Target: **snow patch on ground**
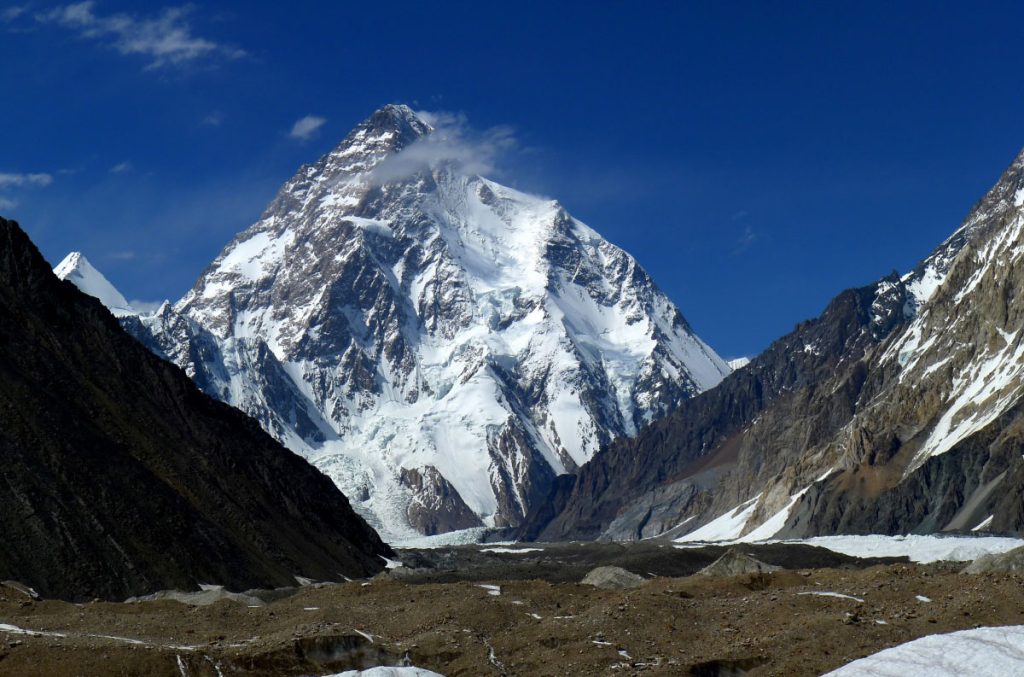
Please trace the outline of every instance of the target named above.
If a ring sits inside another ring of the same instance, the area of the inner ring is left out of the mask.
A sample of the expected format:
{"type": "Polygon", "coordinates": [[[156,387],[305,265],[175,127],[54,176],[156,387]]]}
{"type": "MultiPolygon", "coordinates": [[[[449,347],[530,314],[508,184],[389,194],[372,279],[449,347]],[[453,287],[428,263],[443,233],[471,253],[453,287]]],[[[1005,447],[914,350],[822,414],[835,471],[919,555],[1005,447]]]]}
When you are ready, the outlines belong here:
{"type": "Polygon", "coordinates": [[[487,553],[518,554],[524,554],[532,552],[543,552],[543,548],[520,548],[498,547],[492,547],[490,548],[483,548],[478,552],[487,553]]]}
{"type": "Polygon", "coordinates": [[[851,600],[859,603],[863,603],[864,599],[841,593],[826,591],[812,591],[810,592],[801,592],[796,594],[801,595],[807,595],[828,597],[832,597],[851,600]]]}
{"type": "Polygon", "coordinates": [[[487,591],[488,594],[492,596],[501,596],[501,587],[497,585],[489,584],[478,584],[477,587],[481,588],[487,591]]]}
{"type": "Polygon", "coordinates": [[[1024,540],[1010,537],[963,537],[923,535],[888,536],[882,535],[864,535],[860,536],[829,536],[780,541],[786,543],[799,543],[821,547],[854,557],[893,557],[908,556],[912,562],[925,563],[940,561],[971,561],[986,553],[998,554],[1024,545],[1024,540]]]}
{"type": "Polygon", "coordinates": [[[825,677],[905,677],[909,674],[924,675],[931,677],[1001,677],[1024,674],[1024,626],[1006,626],[1002,627],[987,627],[945,634],[928,636],[888,649],[858,660],[829,673],[825,677]]]}
{"type": "Polygon", "coordinates": [[[0,623],[0,632],[11,634],[35,636],[62,637],[66,637],[65,634],[53,632],[27,630],[13,625],[0,623]]]}
{"type": "MultiPolygon", "coordinates": [[[[964,536],[912,535],[846,535],[815,537],[804,539],[771,539],[754,541],[747,538],[691,538],[695,532],[675,541],[674,547],[684,549],[711,542],[723,545],[754,542],[772,543],[802,544],[820,547],[851,556],[864,558],[881,557],[908,557],[912,562],[925,563],[940,561],[972,561],[984,554],[999,554],[1024,545],[1024,539],[1008,537],[984,536],[978,537],[964,536]]],[[[733,511],[706,526],[717,523],[723,527],[728,525],[725,518],[735,515],[733,511]]],[[[727,533],[726,528],[710,530],[706,533],[727,533]]],[[[745,503],[736,510],[747,510],[745,503]]],[[[734,533],[738,533],[734,525],[729,525],[734,533]]]]}
{"type": "Polygon", "coordinates": [[[443,675],[423,668],[410,666],[408,667],[376,667],[363,670],[352,670],[339,673],[335,673],[325,677],[444,677],[443,675]]]}

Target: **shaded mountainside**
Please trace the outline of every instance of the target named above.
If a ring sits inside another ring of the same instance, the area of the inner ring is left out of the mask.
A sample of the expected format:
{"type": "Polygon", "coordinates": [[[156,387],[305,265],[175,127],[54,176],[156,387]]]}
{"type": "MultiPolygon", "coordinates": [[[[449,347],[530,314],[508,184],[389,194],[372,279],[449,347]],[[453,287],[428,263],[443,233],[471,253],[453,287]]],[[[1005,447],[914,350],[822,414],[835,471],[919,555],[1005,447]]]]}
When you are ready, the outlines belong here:
{"type": "Polygon", "coordinates": [[[1020,155],[969,215],[961,227],[907,276],[892,275],[871,286],[841,293],[819,318],[803,324],[713,389],[688,401],[668,417],[645,428],[636,438],[613,442],[580,470],[575,481],[561,482],[549,499],[550,507],[530,514],[520,535],[533,539],[605,538],[629,540],[661,535],[694,540],[845,533],[902,533],[968,529],[1014,531],[1024,526],[1020,497],[1024,486],[1024,425],[1019,398],[1024,387],[1024,267],[1024,154],[1020,155]]]}
{"type": "Polygon", "coordinates": [[[296,585],[295,576],[324,580],[370,575],[382,569],[382,556],[392,552],[353,510],[331,481],[299,457],[283,448],[246,415],[201,393],[179,368],[158,358],[130,337],[102,304],[56,276],[17,223],[0,219],[0,533],[0,579],[21,580],[45,595],[76,599],[95,597],[118,598],[165,588],[193,589],[200,583],[223,584],[233,589],[296,585]]]}
{"type": "Polygon", "coordinates": [[[830,378],[848,354],[860,354],[875,341],[871,331],[871,310],[875,287],[846,291],[834,300],[820,318],[800,324],[790,335],[773,343],[766,351],[711,390],[682,404],[675,412],[645,428],[636,438],[620,440],[602,451],[581,469],[574,482],[563,479],[545,504],[532,513],[521,533],[523,537],[550,541],[609,537],[618,540],[632,540],[664,534],[711,504],[711,495],[721,487],[721,480],[737,463],[741,438],[747,427],[766,409],[786,402],[791,408],[801,408],[814,396],[817,384],[830,378]],[[552,517],[551,506],[565,506],[552,517]],[[812,344],[816,350],[803,349],[812,344]]]}
{"type": "Polygon", "coordinates": [[[525,194],[484,178],[448,155],[453,131],[405,106],[389,105],[375,112],[318,162],[301,168],[283,187],[258,222],[231,241],[182,300],[151,315],[122,319],[126,327],[149,347],[179,364],[204,391],[253,415],[273,436],[331,476],[381,533],[400,538],[480,526],[514,527],[545,496],[557,475],[576,471],[604,443],[635,432],[688,398],[717,384],[732,369],[697,337],[676,306],[657,287],[635,259],[574,218],[558,202],[525,194]]]}

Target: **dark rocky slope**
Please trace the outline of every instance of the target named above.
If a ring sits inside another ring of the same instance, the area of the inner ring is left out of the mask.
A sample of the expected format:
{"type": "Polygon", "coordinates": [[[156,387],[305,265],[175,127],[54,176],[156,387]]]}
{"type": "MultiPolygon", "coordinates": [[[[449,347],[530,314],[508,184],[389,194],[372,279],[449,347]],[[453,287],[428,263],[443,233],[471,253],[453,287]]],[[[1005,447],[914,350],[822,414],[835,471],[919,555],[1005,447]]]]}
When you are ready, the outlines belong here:
{"type": "Polygon", "coordinates": [[[623,539],[684,535],[741,506],[750,509],[737,535],[749,533],[777,514],[786,526],[758,536],[801,536],[832,533],[897,533],[976,529],[1014,532],[1024,527],[1020,498],[1024,485],[1024,422],[1020,400],[1024,387],[1024,154],[1020,155],[971,212],[961,227],[910,273],[840,294],[819,318],[803,324],[714,389],[693,398],[668,417],[645,428],[637,438],[613,442],[580,470],[575,482],[563,482],[549,503],[562,509],[533,512],[519,535],[534,539],[600,538],[623,539]]]}
{"type": "Polygon", "coordinates": [[[0,579],[19,579],[45,595],[76,599],[95,597],[118,598],[165,588],[194,589],[198,583],[223,584],[233,589],[296,585],[295,575],[328,581],[377,573],[391,551],[353,510],[331,481],[299,457],[284,449],[247,416],[202,394],[179,368],[158,358],[125,333],[101,303],[55,277],[47,263],[17,224],[0,218],[0,534],[0,579]]]}
{"type": "MultiPolygon", "coordinates": [[[[553,541],[605,537],[621,540],[633,540],[669,533],[688,516],[702,512],[711,505],[712,494],[722,488],[721,478],[734,468],[750,424],[767,409],[802,409],[817,391],[817,387],[876,342],[889,327],[872,327],[871,311],[875,286],[844,292],[833,301],[820,318],[803,323],[717,387],[686,402],[668,416],[648,426],[637,437],[620,440],[606,448],[580,470],[575,482],[562,480],[546,504],[563,507],[555,514],[545,505],[533,512],[519,535],[525,539],[553,541]],[[805,351],[802,346],[814,344],[821,348],[816,352],[805,351]]],[[[819,435],[849,420],[849,394],[842,394],[823,412],[815,428],[819,435]]]]}

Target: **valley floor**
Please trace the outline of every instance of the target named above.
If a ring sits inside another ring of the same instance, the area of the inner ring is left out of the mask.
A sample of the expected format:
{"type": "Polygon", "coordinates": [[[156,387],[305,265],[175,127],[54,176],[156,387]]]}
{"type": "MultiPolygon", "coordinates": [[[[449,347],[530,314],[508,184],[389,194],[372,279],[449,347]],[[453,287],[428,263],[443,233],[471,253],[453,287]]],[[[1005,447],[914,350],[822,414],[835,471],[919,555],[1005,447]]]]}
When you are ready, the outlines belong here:
{"type": "Polygon", "coordinates": [[[195,607],[168,600],[138,603],[33,601],[18,591],[0,586],[0,675],[71,675],[324,675],[355,667],[396,663],[406,657],[415,665],[447,675],[817,675],[883,649],[921,636],[977,627],[1024,624],[1024,577],[1011,574],[959,575],[963,564],[860,561],[816,548],[791,545],[742,546],[761,560],[791,567],[775,573],[721,578],[688,576],[720,555],[724,547],[677,549],[663,545],[566,544],[533,550],[526,547],[476,546],[400,552],[410,570],[397,569],[373,580],[304,588],[260,607],[228,600],[195,607]],[[575,583],[589,567],[612,563],[652,577],[641,589],[603,590],[575,583]]]}

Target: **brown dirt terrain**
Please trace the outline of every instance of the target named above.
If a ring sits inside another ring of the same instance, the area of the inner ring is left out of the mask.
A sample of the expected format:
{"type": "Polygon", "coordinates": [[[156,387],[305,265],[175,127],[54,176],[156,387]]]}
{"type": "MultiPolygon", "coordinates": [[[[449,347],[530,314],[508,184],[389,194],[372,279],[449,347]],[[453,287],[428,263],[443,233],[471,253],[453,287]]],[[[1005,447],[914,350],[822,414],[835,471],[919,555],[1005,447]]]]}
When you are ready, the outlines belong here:
{"type": "Polygon", "coordinates": [[[961,564],[915,565],[902,563],[853,568],[802,569],[727,578],[657,577],[635,591],[602,590],[574,583],[492,578],[486,582],[501,587],[497,596],[476,581],[414,583],[387,578],[300,589],[296,594],[255,609],[229,600],[198,608],[167,600],[140,603],[32,601],[17,591],[0,587],[0,623],[47,634],[13,634],[0,628],[0,675],[156,675],[200,677],[222,675],[322,675],[346,669],[399,663],[403,658],[446,675],[817,675],[863,656],[924,635],[990,625],[1024,624],[1024,577],[1010,574],[960,575],[961,564]],[[838,592],[864,601],[816,594],[838,592]]]}

